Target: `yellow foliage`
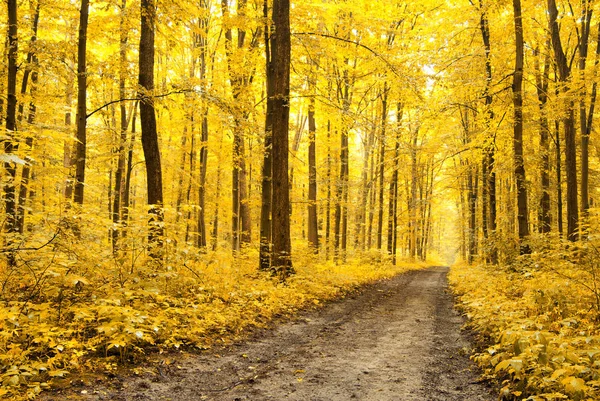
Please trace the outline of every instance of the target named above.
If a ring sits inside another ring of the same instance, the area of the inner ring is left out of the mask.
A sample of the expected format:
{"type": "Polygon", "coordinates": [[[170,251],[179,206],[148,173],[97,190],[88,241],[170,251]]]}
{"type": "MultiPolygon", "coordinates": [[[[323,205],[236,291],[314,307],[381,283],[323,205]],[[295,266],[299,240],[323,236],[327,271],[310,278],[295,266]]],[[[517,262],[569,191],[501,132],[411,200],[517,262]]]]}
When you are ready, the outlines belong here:
{"type": "MultiPolygon", "coordinates": [[[[556,273],[557,265],[546,268],[530,261],[524,267],[516,263],[507,268],[495,266],[471,266],[460,264],[453,266],[449,278],[453,289],[458,296],[460,307],[469,319],[469,325],[483,336],[489,347],[484,351],[473,356],[473,360],[482,367],[486,376],[504,380],[506,385],[500,393],[514,396],[519,393],[516,399],[539,400],[557,400],[561,399],[584,400],[600,399],[600,329],[597,323],[599,316],[593,308],[594,296],[576,281],[556,273]]],[[[571,276],[577,271],[571,269],[571,276]]],[[[537,259],[535,254],[530,259],[537,259]]]]}
{"type": "Polygon", "coordinates": [[[13,275],[4,265],[0,269],[0,277],[5,283],[0,312],[0,396],[14,400],[31,398],[50,385],[53,379],[75,372],[106,368],[120,362],[134,362],[151,347],[155,349],[205,349],[216,343],[226,343],[242,336],[248,327],[265,325],[276,317],[292,315],[302,308],[317,307],[327,301],[343,295],[359,285],[424,266],[424,263],[399,263],[396,267],[386,262],[352,260],[342,265],[326,262],[311,254],[297,254],[295,261],[296,274],[284,283],[257,270],[258,256],[256,251],[250,249],[234,261],[228,251],[200,255],[184,251],[171,255],[163,267],[158,269],[151,263],[138,262],[132,267],[107,256],[103,258],[84,251],[84,245],[74,243],[72,251],[80,256],[79,263],[69,263],[69,267],[61,267],[62,253],[56,252],[56,265],[30,264],[32,274],[13,275]]]}

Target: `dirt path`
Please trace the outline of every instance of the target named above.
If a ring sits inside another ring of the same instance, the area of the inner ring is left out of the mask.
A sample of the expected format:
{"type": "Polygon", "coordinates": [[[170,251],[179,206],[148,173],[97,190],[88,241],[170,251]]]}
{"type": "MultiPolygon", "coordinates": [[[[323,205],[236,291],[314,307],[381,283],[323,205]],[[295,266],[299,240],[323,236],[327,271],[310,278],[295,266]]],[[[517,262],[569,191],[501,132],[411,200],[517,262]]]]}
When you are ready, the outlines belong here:
{"type": "MultiPolygon", "coordinates": [[[[460,330],[462,320],[452,308],[452,300],[445,290],[447,268],[434,268],[409,273],[367,287],[361,292],[318,311],[307,313],[294,322],[285,323],[246,342],[221,350],[216,350],[162,367],[157,377],[136,377],[119,381],[108,387],[78,389],[78,395],[89,400],[170,400],[177,401],[200,400],[263,400],[332,401],[363,400],[370,401],[403,400],[486,401],[495,399],[484,384],[479,384],[468,356],[470,344],[460,330]]],[[[47,399],[64,400],[66,395],[53,394],[47,399]]]]}

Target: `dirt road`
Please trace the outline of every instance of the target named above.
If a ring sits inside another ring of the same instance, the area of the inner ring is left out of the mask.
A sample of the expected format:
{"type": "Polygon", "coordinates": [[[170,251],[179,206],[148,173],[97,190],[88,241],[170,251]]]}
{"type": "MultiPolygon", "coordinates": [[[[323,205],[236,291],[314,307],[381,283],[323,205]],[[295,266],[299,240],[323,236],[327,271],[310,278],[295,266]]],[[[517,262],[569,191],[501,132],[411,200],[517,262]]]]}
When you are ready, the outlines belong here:
{"type": "MultiPolygon", "coordinates": [[[[153,377],[136,377],[116,382],[116,386],[77,389],[78,395],[90,400],[171,400],[175,401],[202,400],[264,400],[333,401],[361,400],[370,401],[453,400],[486,401],[495,399],[485,385],[477,383],[477,374],[468,358],[470,344],[460,331],[462,320],[452,308],[452,298],[446,291],[446,268],[434,268],[409,273],[367,287],[355,295],[304,315],[295,321],[282,324],[272,330],[260,333],[247,342],[178,361],[160,369],[160,375],[153,377]]],[[[58,400],[65,395],[55,395],[48,398],[58,400]]]]}

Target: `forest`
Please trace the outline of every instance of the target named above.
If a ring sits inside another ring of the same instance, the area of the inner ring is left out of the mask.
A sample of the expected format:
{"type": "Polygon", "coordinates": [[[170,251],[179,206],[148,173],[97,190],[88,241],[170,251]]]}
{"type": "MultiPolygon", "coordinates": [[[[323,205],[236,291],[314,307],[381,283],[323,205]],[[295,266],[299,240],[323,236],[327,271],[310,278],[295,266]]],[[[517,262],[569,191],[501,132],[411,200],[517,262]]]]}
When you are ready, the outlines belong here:
{"type": "Polygon", "coordinates": [[[244,336],[245,330],[343,296],[360,285],[428,266],[452,265],[449,278],[458,306],[486,346],[471,358],[483,369],[483,378],[496,381],[504,400],[593,400],[600,396],[600,219],[596,203],[600,196],[597,95],[600,57],[600,4],[591,0],[451,0],[375,1],[351,0],[119,0],[4,0],[0,6],[0,24],[5,36],[0,67],[0,113],[2,124],[0,287],[0,398],[32,399],[77,373],[134,366],[149,354],[169,350],[197,351],[244,336]]]}

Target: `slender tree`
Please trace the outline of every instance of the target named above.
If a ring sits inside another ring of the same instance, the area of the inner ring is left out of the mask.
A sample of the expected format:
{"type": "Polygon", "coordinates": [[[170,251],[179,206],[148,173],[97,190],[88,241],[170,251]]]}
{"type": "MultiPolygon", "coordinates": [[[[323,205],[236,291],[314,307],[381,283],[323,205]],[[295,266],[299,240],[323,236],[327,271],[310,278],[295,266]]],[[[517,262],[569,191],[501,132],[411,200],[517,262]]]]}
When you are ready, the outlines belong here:
{"type": "Polygon", "coordinates": [[[273,145],[273,165],[278,167],[273,172],[273,208],[272,212],[273,228],[273,250],[272,267],[282,280],[293,273],[291,254],[289,185],[288,162],[289,101],[290,81],[291,36],[290,31],[290,0],[273,0],[273,22],[274,30],[271,37],[271,42],[273,58],[271,64],[273,71],[272,75],[273,81],[273,145]]]}
{"type": "Polygon", "coordinates": [[[513,93],[514,118],[513,129],[513,142],[514,164],[517,193],[517,207],[518,233],[521,244],[520,248],[522,253],[529,253],[529,247],[523,243],[529,235],[527,193],[527,189],[525,179],[525,170],[523,158],[523,80],[524,50],[522,17],[520,0],[513,0],[514,19],[515,31],[515,51],[516,55],[512,89],[513,93]]]}
{"type": "Polygon", "coordinates": [[[77,131],[76,136],[77,142],[76,147],[74,199],[75,204],[83,205],[84,195],[87,139],[87,129],[86,125],[87,119],[87,63],[86,58],[87,54],[87,34],[89,11],[89,0],[81,0],[79,29],[78,46],[77,79],[77,84],[78,88],[77,95],[77,131]]]}
{"type": "Polygon", "coordinates": [[[142,145],[145,159],[147,182],[147,202],[149,206],[149,229],[148,238],[149,254],[156,259],[162,257],[163,237],[163,201],[162,170],[159,147],[153,93],[154,87],[155,40],[156,6],[154,0],[141,0],[141,33],[139,45],[139,56],[140,114],[142,145]]]}
{"type": "Polygon", "coordinates": [[[272,162],[272,146],[273,124],[274,81],[273,50],[270,36],[272,29],[272,25],[269,21],[268,10],[268,0],[264,0],[263,7],[263,11],[265,19],[264,35],[266,63],[266,89],[267,95],[265,121],[264,153],[263,157],[262,174],[261,208],[260,227],[260,240],[259,263],[260,269],[267,270],[271,268],[272,234],[272,162]]]}
{"type": "MultiPolygon", "coordinates": [[[[31,99],[29,106],[27,122],[30,127],[34,122],[37,109],[33,98],[36,88],[38,80],[38,60],[36,50],[37,35],[40,13],[40,2],[38,1],[35,8],[32,24],[32,34],[27,55],[27,63],[23,75],[21,87],[21,94],[24,95],[28,92],[29,81],[31,81],[30,90],[31,99]]],[[[33,159],[28,155],[25,160],[21,174],[21,181],[19,189],[17,216],[16,224],[19,233],[23,234],[25,226],[25,213],[30,180],[32,171],[32,165],[33,159]]],[[[27,151],[31,153],[33,145],[33,135],[27,135],[25,142],[27,151]]],[[[19,122],[23,120],[24,116],[24,105],[22,102],[19,106],[19,122]]]]}
{"type": "MultiPolygon", "coordinates": [[[[567,238],[572,241],[578,240],[578,231],[579,215],[577,189],[577,169],[575,135],[576,135],[574,111],[574,101],[570,99],[567,102],[567,109],[563,120],[565,144],[565,163],[567,192],[566,196],[567,204],[567,238]]],[[[558,78],[561,85],[561,89],[563,93],[568,93],[570,89],[571,68],[563,49],[559,29],[558,20],[558,11],[555,0],[548,0],[549,29],[551,36],[551,41],[558,73],[558,78]]]]}
{"type": "MultiPolygon", "coordinates": [[[[8,29],[7,36],[8,50],[7,93],[6,116],[6,123],[7,139],[4,140],[4,150],[6,155],[11,156],[16,149],[15,140],[15,133],[17,129],[16,122],[17,98],[16,94],[17,72],[18,40],[18,23],[17,0],[8,0],[7,4],[8,20],[8,29]]],[[[9,236],[17,231],[17,212],[15,183],[17,170],[15,162],[6,157],[4,164],[4,168],[8,175],[3,190],[6,219],[4,225],[5,229],[9,236]]],[[[8,259],[9,265],[14,265],[15,259],[13,254],[9,254],[8,259]]],[[[9,237],[7,243],[12,244],[12,238],[9,237]]]]}
{"type": "Polygon", "coordinates": [[[314,97],[311,97],[309,106],[308,115],[309,141],[308,157],[309,179],[308,208],[308,241],[310,246],[317,252],[319,247],[317,211],[317,177],[316,154],[316,133],[315,110],[315,102],[314,97]]]}

